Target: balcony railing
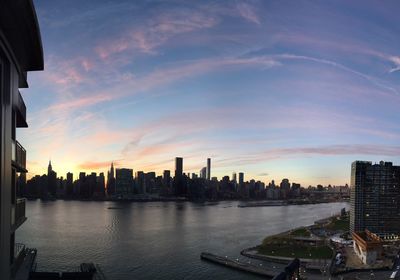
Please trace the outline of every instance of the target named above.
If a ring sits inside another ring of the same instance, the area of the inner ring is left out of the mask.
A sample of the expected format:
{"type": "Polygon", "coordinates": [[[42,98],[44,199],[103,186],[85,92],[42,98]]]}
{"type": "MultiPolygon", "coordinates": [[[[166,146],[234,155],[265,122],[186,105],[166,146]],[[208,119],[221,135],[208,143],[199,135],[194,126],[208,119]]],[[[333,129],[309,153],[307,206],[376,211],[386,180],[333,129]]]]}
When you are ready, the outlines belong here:
{"type": "Polygon", "coordinates": [[[16,219],[15,220],[17,221],[21,219],[26,219],[25,212],[26,214],[26,199],[24,198],[19,198],[17,199],[16,200],[16,208],[15,215],[16,219]]]}
{"type": "Polygon", "coordinates": [[[19,127],[26,127],[28,126],[26,120],[26,106],[20,92],[18,92],[17,98],[15,102],[14,101],[16,114],[17,115],[17,119],[16,126],[19,127]]]}
{"type": "Polygon", "coordinates": [[[18,259],[18,258],[25,249],[25,245],[21,243],[15,243],[14,248],[14,259],[18,259]]]}
{"type": "Polygon", "coordinates": [[[26,215],[26,199],[24,198],[19,198],[15,200],[17,201],[16,202],[15,206],[12,207],[11,217],[11,221],[12,231],[14,231],[20,226],[27,220],[26,215]]]}
{"type": "Polygon", "coordinates": [[[12,158],[13,164],[17,169],[18,172],[27,172],[26,167],[26,151],[19,142],[14,140],[12,143],[12,158]]]}
{"type": "Polygon", "coordinates": [[[13,255],[13,259],[11,267],[11,272],[14,277],[21,266],[25,257],[27,253],[27,250],[24,244],[20,243],[15,243],[14,248],[13,255]]]}

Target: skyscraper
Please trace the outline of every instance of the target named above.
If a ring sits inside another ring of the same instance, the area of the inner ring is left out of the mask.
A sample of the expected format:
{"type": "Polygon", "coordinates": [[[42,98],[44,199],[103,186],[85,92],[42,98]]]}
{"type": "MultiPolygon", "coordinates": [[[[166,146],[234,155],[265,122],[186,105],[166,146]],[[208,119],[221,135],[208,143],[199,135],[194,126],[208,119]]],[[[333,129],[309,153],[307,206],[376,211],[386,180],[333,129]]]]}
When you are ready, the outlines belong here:
{"type": "Polygon", "coordinates": [[[142,193],[142,194],[146,193],[145,176],[144,172],[142,171],[137,171],[135,177],[135,182],[136,190],[138,193],[142,193]]]}
{"type": "Polygon", "coordinates": [[[48,169],[47,175],[49,176],[53,169],[52,170],[51,160],[49,160],[48,169]]]}
{"type": "Polygon", "coordinates": [[[96,187],[95,192],[97,197],[98,196],[103,197],[105,193],[105,179],[104,174],[102,171],[96,179],[96,187]]]}
{"type": "Polygon", "coordinates": [[[234,171],[232,174],[232,181],[235,183],[237,183],[237,175],[234,171]]]}
{"type": "Polygon", "coordinates": [[[175,162],[175,177],[181,177],[183,174],[183,158],[179,157],[176,157],[175,162]]]}
{"type": "Polygon", "coordinates": [[[52,169],[52,165],[50,160],[49,160],[47,176],[47,190],[46,197],[48,196],[52,197],[56,197],[57,185],[57,173],[52,169]]]}
{"type": "Polygon", "coordinates": [[[209,180],[211,179],[211,160],[209,157],[207,160],[207,170],[206,179],[209,180]]]}
{"type": "Polygon", "coordinates": [[[400,166],[395,166],[390,162],[384,162],[382,161],[378,164],[374,164],[364,161],[354,161],[351,167],[351,187],[350,210],[350,232],[363,231],[367,229],[383,238],[391,238],[400,234],[400,166]]]}
{"type": "Polygon", "coordinates": [[[111,166],[110,170],[107,173],[107,195],[111,195],[115,193],[115,182],[114,169],[113,162],[112,161],[111,166]]]}
{"type": "Polygon", "coordinates": [[[116,194],[121,195],[126,195],[132,193],[133,185],[133,171],[132,169],[122,168],[117,168],[116,171],[116,194]]]}
{"type": "Polygon", "coordinates": [[[162,193],[165,194],[169,194],[170,190],[171,180],[171,174],[170,170],[164,170],[163,174],[162,185],[162,193]]]}
{"type": "Polygon", "coordinates": [[[70,172],[68,172],[66,178],[66,192],[67,196],[72,196],[73,194],[73,174],[70,172]]]}
{"type": "Polygon", "coordinates": [[[207,167],[203,167],[200,171],[199,177],[203,179],[206,179],[208,174],[207,173],[208,170],[207,167]]]}
{"type": "Polygon", "coordinates": [[[239,185],[242,186],[244,182],[244,173],[243,172],[239,172],[239,185]]]}
{"type": "Polygon", "coordinates": [[[27,79],[28,71],[43,70],[43,51],[39,27],[33,1],[25,1],[1,1],[0,16],[0,104],[0,114],[1,118],[0,129],[1,140],[0,145],[0,222],[0,279],[12,279],[17,270],[26,251],[21,247],[15,247],[15,233],[26,220],[25,209],[25,199],[16,197],[16,178],[18,173],[26,172],[26,151],[16,138],[16,128],[28,127],[26,115],[26,105],[18,88],[28,88],[27,79]]]}
{"type": "Polygon", "coordinates": [[[186,195],[185,180],[184,176],[183,175],[183,158],[179,157],[178,156],[175,160],[175,172],[174,185],[175,195],[178,196],[182,196],[186,195]]]}

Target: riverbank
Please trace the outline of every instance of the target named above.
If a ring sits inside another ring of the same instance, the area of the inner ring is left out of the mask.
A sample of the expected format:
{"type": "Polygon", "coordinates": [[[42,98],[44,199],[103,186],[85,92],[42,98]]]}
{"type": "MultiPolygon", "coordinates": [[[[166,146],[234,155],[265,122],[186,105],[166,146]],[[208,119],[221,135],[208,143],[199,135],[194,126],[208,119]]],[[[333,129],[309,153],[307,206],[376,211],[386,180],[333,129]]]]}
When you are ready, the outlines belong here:
{"type": "Polygon", "coordinates": [[[154,196],[145,196],[139,195],[132,197],[122,197],[118,198],[114,197],[105,197],[89,198],[63,197],[57,198],[49,197],[45,198],[37,197],[24,197],[28,200],[35,201],[35,200],[48,201],[55,201],[59,200],[66,201],[88,201],[121,202],[138,202],[142,203],[149,202],[184,202],[189,201],[194,203],[205,204],[214,204],[222,202],[238,202],[238,207],[241,208],[257,207],[276,206],[303,205],[323,204],[330,203],[340,203],[347,202],[347,200],[282,200],[284,201],[266,200],[261,201],[259,200],[242,200],[232,199],[210,200],[190,200],[186,197],[154,196]]]}
{"type": "Polygon", "coordinates": [[[242,202],[237,206],[241,208],[254,207],[282,206],[293,205],[302,205],[317,204],[326,203],[345,202],[349,202],[345,199],[341,200],[327,200],[323,199],[321,200],[311,199],[313,200],[305,199],[289,199],[287,200],[275,200],[253,201],[246,201],[242,202]]]}
{"type": "Polygon", "coordinates": [[[248,257],[281,263],[286,263],[294,258],[299,258],[302,263],[313,269],[317,269],[326,270],[331,263],[335,255],[335,250],[330,241],[331,236],[338,234],[344,234],[349,228],[345,226],[349,223],[349,215],[342,209],[341,213],[327,218],[315,221],[313,225],[301,227],[297,228],[264,238],[263,242],[258,246],[242,250],[241,254],[248,257]]]}

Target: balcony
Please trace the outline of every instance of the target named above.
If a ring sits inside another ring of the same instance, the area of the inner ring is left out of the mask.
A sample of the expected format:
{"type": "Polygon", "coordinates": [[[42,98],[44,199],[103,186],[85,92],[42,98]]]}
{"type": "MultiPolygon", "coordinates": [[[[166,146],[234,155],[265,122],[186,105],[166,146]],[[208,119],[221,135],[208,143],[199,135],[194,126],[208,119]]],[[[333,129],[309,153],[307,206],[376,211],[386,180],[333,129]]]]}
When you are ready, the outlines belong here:
{"type": "MultiPolygon", "coordinates": [[[[12,254],[12,258],[11,271],[12,275],[14,275],[14,279],[22,279],[22,278],[15,277],[18,273],[23,273],[23,271],[19,271],[21,267],[22,268],[23,268],[23,263],[29,249],[27,249],[25,245],[21,243],[15,243],[14,246],[12,254]]],[[[23,278],[23,279],[27,279],[28,278],[23,278]]],[[[26,270],[26,268],[22,269],[26,270]]]]}
{"type": "Polygon", "coordinates": [[[12,164],[17,170],[17,172],[22,172],[26,173],[27,172],[26,165],[26,151],[18,141],[13,140],[12,143],[12,164]]]}
{"type": "Polygon", "coordinates": [[[14,103],[15,113],[16,111],[16,127],[28,127],[28,125],[26,121],[26,106],[22,97],[19,91],[18,92],[17,97],[14,103]]]}
{"type": "Polygon", "coordinates": [[[25,245],[21,243],[15,243],[14,246],[14,259],[17,260],[22,257],[25,250],[25,245]]]}
{"type": "Polygon", "coordinates": [[[15,206],[12,207],[11,218],[11,231],[13,232],[27,220],[25,213],[26,205],[26,199],[24,198],[18,198],[17,200],[16,198],[16,202],[15,206]]]}

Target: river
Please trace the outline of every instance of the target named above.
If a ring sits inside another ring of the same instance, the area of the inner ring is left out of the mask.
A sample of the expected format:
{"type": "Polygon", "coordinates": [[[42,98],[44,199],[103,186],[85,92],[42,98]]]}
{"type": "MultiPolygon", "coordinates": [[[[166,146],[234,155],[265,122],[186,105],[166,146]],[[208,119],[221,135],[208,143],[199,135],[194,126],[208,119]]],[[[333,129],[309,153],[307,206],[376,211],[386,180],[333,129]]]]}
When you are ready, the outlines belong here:
{"type": "Polygon", "coordinates": [[[16,242],[23,242],[29,247],[38,249],[37,271],[67,271],[75,270],[81,262],[92,262],[100,264],[108,279],[261,279],[258,277],[242,273],[199,260],[200,252],[207,251],[215,254],[238,258],[241,250],[261,243],[264,237],[296,227],[311,224],[316,220],[338,213],[343,207],[349,208],[347,203],[338,203],[268,207],[238,208],[238,202],[221,202],[213,204],[198,204],[187,202],[159,202],[137,203],[77,201],[37,201],[27,201],[27,220],[16,232],[16,242]],[[108,209],[115,206],[119,209],[108,209]]]}

